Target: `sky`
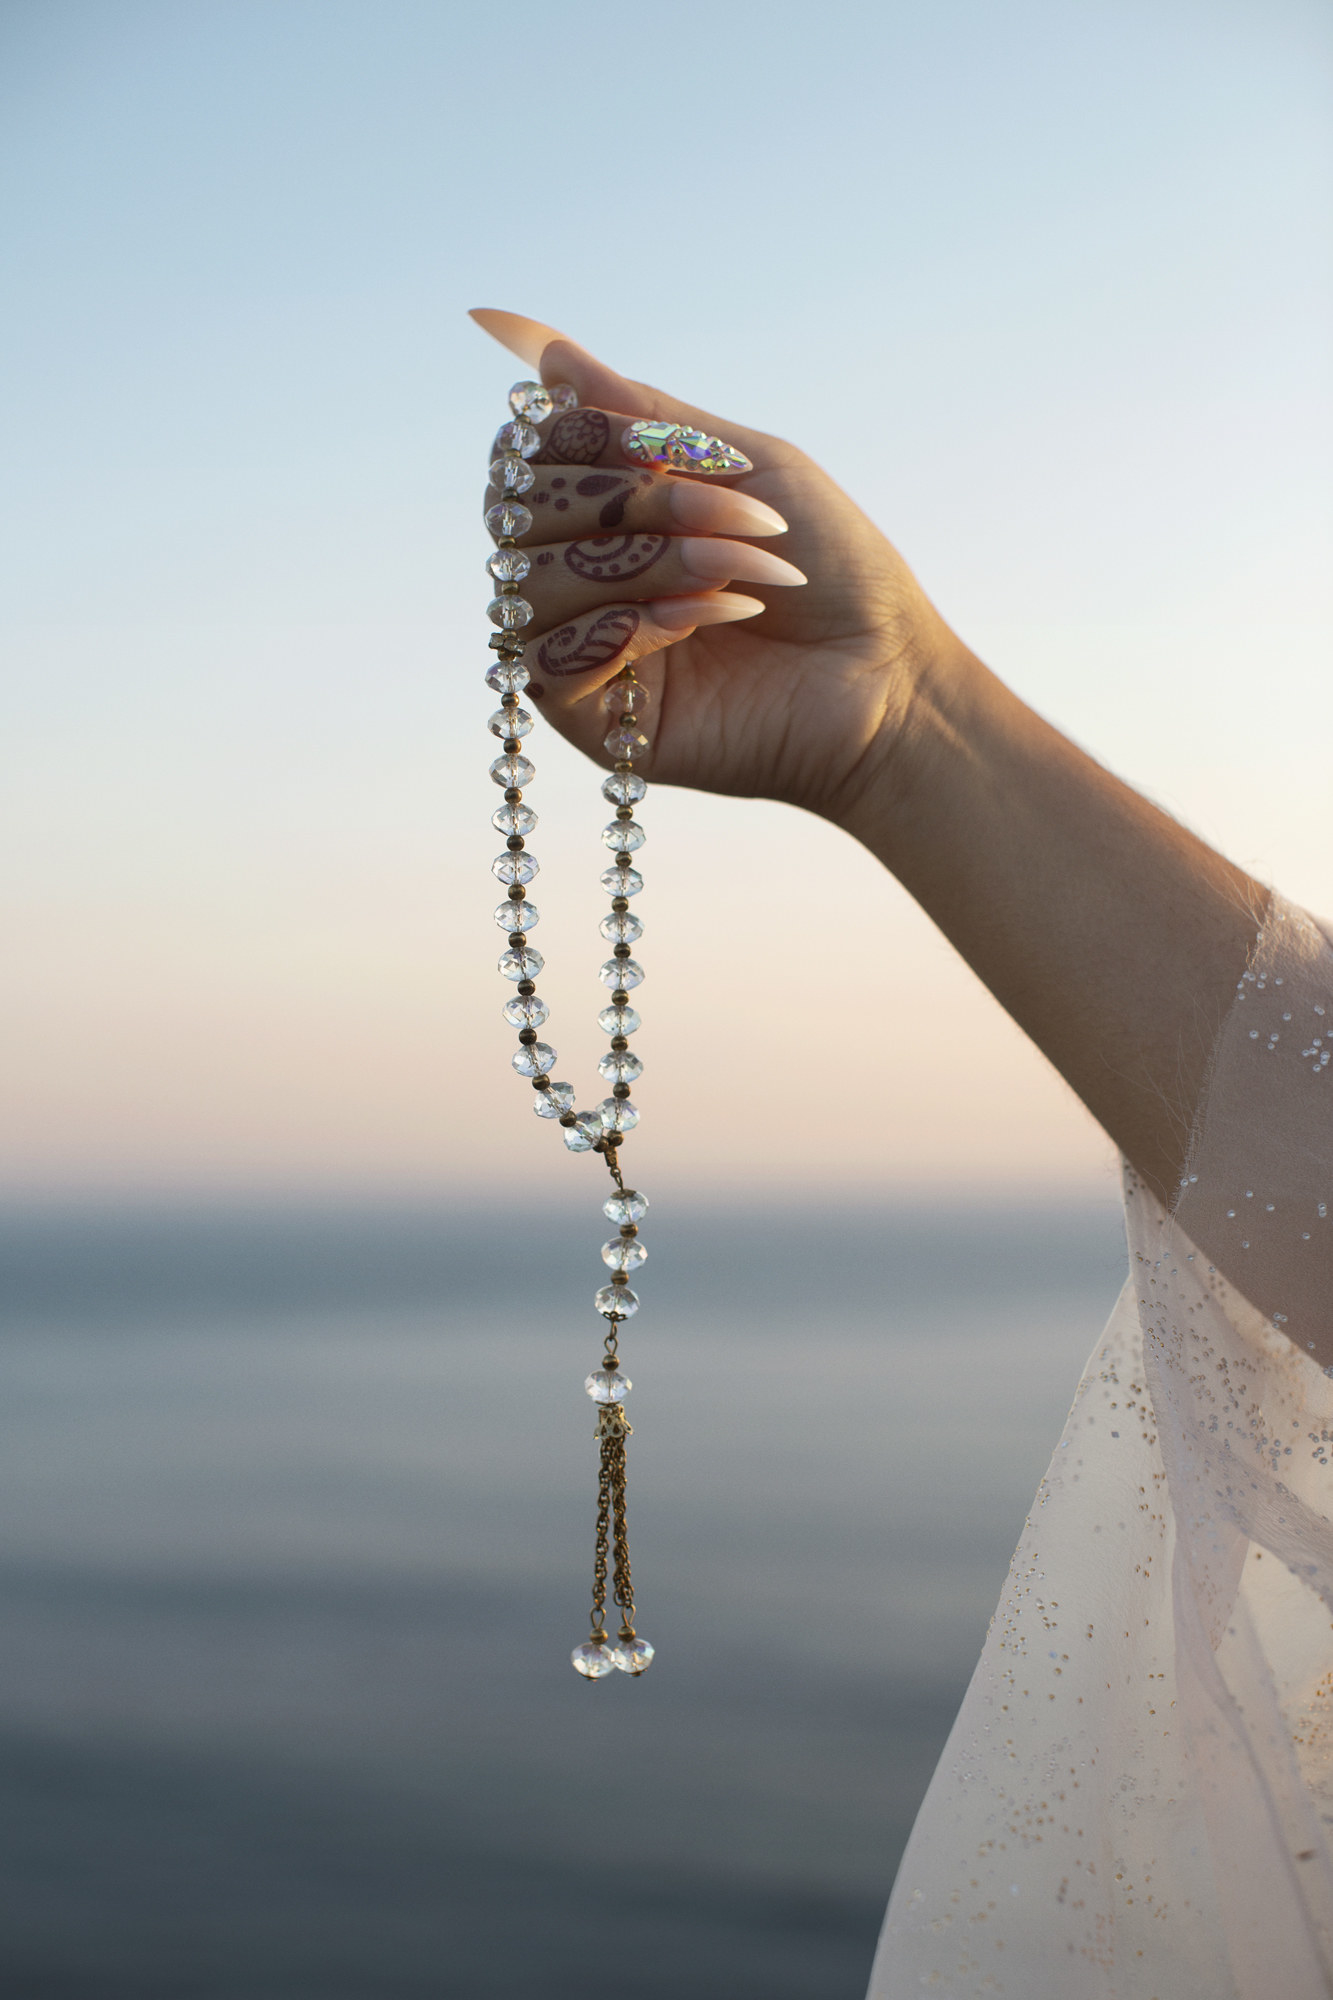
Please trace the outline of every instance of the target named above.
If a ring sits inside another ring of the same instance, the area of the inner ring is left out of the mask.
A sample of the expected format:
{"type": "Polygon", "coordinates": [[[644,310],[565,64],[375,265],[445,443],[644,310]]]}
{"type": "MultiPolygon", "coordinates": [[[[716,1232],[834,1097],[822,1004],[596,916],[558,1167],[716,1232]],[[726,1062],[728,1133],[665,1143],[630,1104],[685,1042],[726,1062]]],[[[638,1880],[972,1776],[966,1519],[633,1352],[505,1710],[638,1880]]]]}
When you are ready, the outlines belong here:
{"type": "MultiPolygon", "coordinates": [[[[469,305],[497,305],[554,323],[623,371],[796,441],[823,463],[897,543],[956,629],[1020,694],[1120,774],[1299,902],[1333,912],[1329,536],[1333,513],[1333,13],[1306,0],[773,5],[486,9],[403,0],[12,0],[0,8],[0,654],[3,658],[5,956],[0,1194],[447,1193],[529,1202],[592,1183],[598,1163],[568,1158],[511,1073],[496,958],[479,467],[518,366],[464,317],[469,305]]],[[[1110,1145],[893,881],[842,833],[790,808],[661,791],[650,796],[639,1178],[725,1200],[728,1190],[985,1199],[1114,1189],[1110,1145]]],[[[543,730],[539,745],[544,975],[562,1073],[595,1095],[601,801],[591,768],[543,730]]]]}

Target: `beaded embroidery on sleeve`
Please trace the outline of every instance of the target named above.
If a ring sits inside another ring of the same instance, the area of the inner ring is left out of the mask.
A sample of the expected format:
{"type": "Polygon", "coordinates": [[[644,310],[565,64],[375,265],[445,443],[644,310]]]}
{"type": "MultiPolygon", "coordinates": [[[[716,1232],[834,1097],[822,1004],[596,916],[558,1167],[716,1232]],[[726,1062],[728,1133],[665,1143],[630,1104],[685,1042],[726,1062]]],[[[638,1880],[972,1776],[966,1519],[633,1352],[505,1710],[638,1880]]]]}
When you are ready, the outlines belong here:
{"type": "Polygon", "coordinates": [[[487,564],[496,593],[489,607],[494,657],[485,682],[501,699],[487,726],[503,745],[489,772],[504,794],[491,823],[507,840],[491,871],[507,890],[494,918],[508,939],[497,968],[517,989],[502,1011],[519,1035],[512,1067],[534,1087],[536,1115],[559,1124],[569,1151],[601,1153],[614,1183],[602,1210],[616,1230],[600,1251],[610,1279],[596,1291],[594,1304],[606,1323],[601,1363],[584,1385],[597,1408],[596,1436],[600,1450],[590,1635],[571,1652],[574,1669],[592,1681],[619,1670],[637,1677],[651,1664],[655,1649],[637,1633],[626,1520],[626,1443],[632,1431],[623,1404],[632,1382],[620,1371],[620,1329],[639,1307],[629,1279],[647,1256],[638,1232],[648,1199],[625,1183],[619,1156],[625,1137],[639,1122],[630,1089],[644,1067],[628,1045],[641,1020],[629,997],[645,976],[631,952],[644,927],[629,906],[644,884],[633,857],[646,838],[634,810],[648,788],[633,763],[649,746],[639,727],[645,692],[628,666],[603,693],[611,724],[604,744],[615,765],[600,787],[615,816],[601,834],[612,860],[600,878],[612,901],[599,930],[612,949],[599,974],[610,995],[597,1020],[611,1041],[597,1068],[612,1092],[594,1110],[577,1110],[572,1086],[552,1078],[557,1051],[538,1036],[550,1013],[535,987],[545,960],[528,939],[540,916],[526,892],[540,865],[525,843],[538,818],[522,797],[536,773],[522,746],[535,721],[519,700],[529,681],[521,633],[534,614],[520,588],[532,564],[516,541],[533,523],[522,497],[536,482],[530,461],[539,448],[538,422],[578,405],[574,390],[525,380],[509,391],[511,418],[500,431],[490,480],[501,496],[484,517],[497,545],[487,564]],[[614,1639],[607,1634],[607,1585],[621,1621],[614,1639]]]}

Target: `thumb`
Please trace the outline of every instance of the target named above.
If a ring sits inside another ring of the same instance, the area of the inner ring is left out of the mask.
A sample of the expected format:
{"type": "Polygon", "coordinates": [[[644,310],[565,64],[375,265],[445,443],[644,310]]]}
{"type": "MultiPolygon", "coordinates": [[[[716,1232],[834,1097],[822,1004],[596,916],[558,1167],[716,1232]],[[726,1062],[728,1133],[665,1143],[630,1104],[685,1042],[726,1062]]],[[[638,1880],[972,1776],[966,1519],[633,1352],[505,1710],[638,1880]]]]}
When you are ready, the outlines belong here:
{"type": "Polygon", "coordinates": [[[479,326],[530,366],[540,365],[542,380],[549,386],[564,382],[574,388],[582,405],[640,418],[659,418],[723,436],[743,450],[757,466],[771,467],[797,461],[801,455],[790,446],[763,433],[740,426],[732,418],[715,415],[653,387],[622,376],[568,338],[547,325],[515,314],[487,309],[476,309],[470,315],[479,326]]]}

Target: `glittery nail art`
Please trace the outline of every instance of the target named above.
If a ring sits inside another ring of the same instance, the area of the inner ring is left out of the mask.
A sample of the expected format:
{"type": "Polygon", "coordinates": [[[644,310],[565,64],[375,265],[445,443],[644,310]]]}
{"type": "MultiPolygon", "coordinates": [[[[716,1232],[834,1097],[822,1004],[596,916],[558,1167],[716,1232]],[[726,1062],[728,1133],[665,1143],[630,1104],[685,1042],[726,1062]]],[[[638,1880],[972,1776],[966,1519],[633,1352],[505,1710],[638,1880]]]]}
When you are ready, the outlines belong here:
{"type": "Polygon", "coordinates": [[[692,428],[658,420],[640,420],[628,426],[622,434],[622,447],[627,456],[643,464],[671,471],[710,475],[738,474],[753,470],[752,462],[743,454],[719,439],[692,428]]]}

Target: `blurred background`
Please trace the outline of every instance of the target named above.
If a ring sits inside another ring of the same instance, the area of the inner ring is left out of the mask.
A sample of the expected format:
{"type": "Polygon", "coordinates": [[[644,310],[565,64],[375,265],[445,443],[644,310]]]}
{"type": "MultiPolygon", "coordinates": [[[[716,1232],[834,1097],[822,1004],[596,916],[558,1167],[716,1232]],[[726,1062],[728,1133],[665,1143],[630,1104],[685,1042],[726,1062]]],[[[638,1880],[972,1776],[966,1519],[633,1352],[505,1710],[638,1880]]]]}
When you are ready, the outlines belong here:
{"type": "MultiPolygon", "coordinates": [[[[835,829],[779,805],[653,793],[636,1179],[654,1200],[635,1346],[634,1547],[652,1674],[590,1689],[565,1664],[586,1603],[593,1454],[587,1401],[603,1168],[565,1154],[511,1074],[496,975],[479,473],[516,364],[464,318],[479,303],[535,314],[629,373],[801,442],[893,536],[955,627],[1021,694],[1118,772],[1298,902],[1333,910],[1329,535],[1333,501],[1333,16],[1315,0],[675,6],[665,15],[367,0],[7,0],[0,8],[0,455],[6,936],[0,1136],[0,1981],[21,1998],[560,2000],[610,1978],[653,2000],[856,2000],[890,1880],[1081,1367],[1124,1274],[1110,1146],[890,878],[835,829]]],[[[562,1074],[595,1064],[601,803],[587,765],[541,736],[542,936],[562,1074]]]]}

